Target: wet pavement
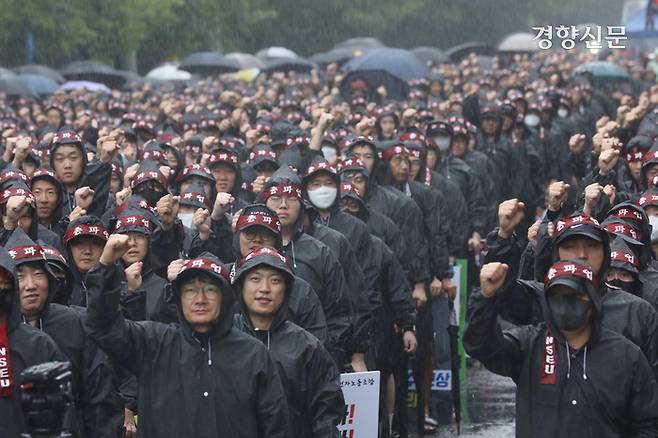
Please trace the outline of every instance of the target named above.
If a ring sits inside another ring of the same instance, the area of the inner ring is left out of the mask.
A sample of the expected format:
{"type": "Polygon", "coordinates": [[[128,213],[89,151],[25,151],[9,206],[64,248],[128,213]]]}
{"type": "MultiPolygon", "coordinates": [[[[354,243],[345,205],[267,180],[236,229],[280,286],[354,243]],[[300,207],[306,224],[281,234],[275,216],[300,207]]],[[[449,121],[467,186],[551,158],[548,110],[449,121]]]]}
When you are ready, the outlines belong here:
{"type": "MultiPolygon", "coordinates": [[[[437,432],[425,435],[426,437],[447,438],[459,437],[468,438],[501,438],[514,437],[515,386],[511,379],[499,376],[491,373],[477,363],[467,369],[467,385],[465,391],[467,398],[467,412],[462,414],[462,421],[461,434],[457,435],[455,426],[441,426],[437,432]]],[[[418,438],[417,434],[411,433],[409,437],[418,438]]]]}

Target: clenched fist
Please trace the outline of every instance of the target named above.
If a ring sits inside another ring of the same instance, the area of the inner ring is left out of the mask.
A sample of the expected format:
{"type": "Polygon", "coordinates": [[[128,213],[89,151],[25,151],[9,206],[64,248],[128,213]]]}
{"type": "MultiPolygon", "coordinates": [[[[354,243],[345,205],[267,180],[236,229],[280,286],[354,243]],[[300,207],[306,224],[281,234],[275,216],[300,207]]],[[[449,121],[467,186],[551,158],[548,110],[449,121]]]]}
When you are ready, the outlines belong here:
{"type": "Polygon", "coordinates": [[[94,197],[95,192],[89,186],[85,186],[76,190],[74,195],[75,199],[76,205],[84,209],[88,209],[92,202],[94,197]]]}
{"type": "Polygon", "coordinates": [[[135,292],[141,287],[142,283],[142,276],[141,274],[142,270],[143,262],[139,261],[132,264],[124,270],[125,275],[129,292],[135,292]]]}
{"type": "Polygon", "coordinates": [[[499,222],[499,226],[498,235],[502,238],[506,239],[509,238],[515,228],[525,217],[525,207],[524,203],[515,198],[502,202],[499,206],[498,214],[499,222]]]}
{"type": "Polygon", "coordinates": [[[548,192],[548,210],[555,212],[560,211],[562,205],[566,200],[568,196],[568,192],[570,185],[561,181],[553,182],[549,187],[548,192]]]}
{"type": "Polygon", "coordinates": [[[179,198],[170,194],[167,194],[157,201],[156,209],[161,225],[162,230],[166,231],[172,228],[177,216],[179,208],[179,198]]]}
{"type": "Polygon", "coordinates": [[[172,261],[169,265],[167,269],[167,278],[169,282],[173,282],[177,277],[184,264],[185,260],[181,259],[177,259],[172,261]]]}
{"type": "Polygon", "coordinates": [[[111,266],[121,258],[130,247],[128,235],[116,234],[111,234],[105,245],[99,261],[103,266],[111,266]]]}
{"type": "Polygon", "coordinates": [[[497,290],[501,288],[505,280],[509,265],[497,262],[493,263],[489,263],[482,266],[480,273],[481,294],[489,299],[495,295],[497,290]]]}

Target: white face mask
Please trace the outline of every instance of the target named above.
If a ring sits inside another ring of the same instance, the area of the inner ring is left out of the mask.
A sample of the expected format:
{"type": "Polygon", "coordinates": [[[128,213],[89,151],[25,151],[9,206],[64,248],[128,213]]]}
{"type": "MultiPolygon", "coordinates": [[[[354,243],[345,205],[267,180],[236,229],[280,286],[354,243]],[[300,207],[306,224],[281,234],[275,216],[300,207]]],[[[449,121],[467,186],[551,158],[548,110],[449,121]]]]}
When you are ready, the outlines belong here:
{"type": "Polygon", "coordinates": [[[560,118],[564,118],[568,117],[569,113],[567,109],[561,108],[559,110],[558,108],[557,114],[560,118]]]}
{"type": "Polygon", "coordinates": [[[649,222],[652,228],[651,234],[651,238],[652,244],[658,242],[658,217],[654,216],[649,216],[649,222]]]}
{"type": "Polygon", "coordinates": [[[330,160],[331,159],[337,155],[336,150],[335,148],[329,146],[325,146],[321,148],[323,155],[326,160],[330,160]]]}
{"type": "Polygon", "coordinates": [[[450,147],[450,141],[451,141],[450,137],[444,136],[436,136],[438,137],[433,137],[433,139],[438,148],[440,152],[446,152],[450,147]]]}
{"type": "Polygon", "coordinates": [[[326,210],[330,208],[334,203],[336,199],[337,193],[337,188],[323,186],[314,190],[309,190],[308,194],[310,202],[317,208],[321,210],[326,210]]]}
{"type": "Polygon", "coordinates": [[[526,125],[530,127],[534,127],[538,125],[540,121],[540,117],[537,115],[533,114],[529,114],[525,116],[524,121],[526,125]]]}
{"type": "Polygon", "coordinates": [[[193,224],[193,217],[194,213],[178,213],[177,217],[180,219],[184,226],[191,229],[195,229],[194,225],[193,224]]]}

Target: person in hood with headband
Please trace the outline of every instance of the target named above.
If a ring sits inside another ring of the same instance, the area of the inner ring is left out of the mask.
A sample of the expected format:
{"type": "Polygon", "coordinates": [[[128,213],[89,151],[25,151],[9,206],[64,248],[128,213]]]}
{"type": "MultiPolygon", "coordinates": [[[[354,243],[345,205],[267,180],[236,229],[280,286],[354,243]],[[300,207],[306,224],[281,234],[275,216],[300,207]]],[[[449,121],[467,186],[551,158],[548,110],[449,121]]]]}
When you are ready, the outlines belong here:
{"type": "Polygon", "coordinates": [[[639,259],[622,239],[614,239],[610,245],[611,249],[610,257],[611,265],[606,276],[606,282],[609,286],[623,290],[637,296],[642,285],[639,279],[639,270],[640,266],[639,259]]]}
{"type": "Polygon", "coordinates": [[[0,250],[0,400],[0,436],[10,438],[19,438],[28,432],[21,404],[22,393],[20,382],[20,375],[26,369],[34,365],[52,361],[62,361],[66,359],[50,336],[42,331],[22,322],[20,292],[14,262],[3,246],[0,250]]]}
{"type": "MultiPolygon", "coordinates": [[[[597,289],[601,297],[602,314],[601,321],[603,326],[624,336],[640,348],[658,377],[658,314],[647,301],[622,290],[609,287],[605,282],[610,263],[609,235],[593,217],[583,214],[577,214],[559,219],[550,225],[553,230],[552,237],[549,233],[549,224],[540,228],[537,245],[537,253],[542,262],[537,262],[535,277],[546,273],[551,265],[543,268],[543,260],[550,258],[554,260],[576,259],[590,265],[601,287],[597,289]]],[[[501,304],[499,311],[503,320],[514,325],[534,324],[543,321],[544,316],[541,309],[541,297],[543,293],[543,286],[539,281],[525,280],[518,280],[515,273],[518,269],[519,251],[513,242],[517,239],[512,232],[515,224],[523,220],[523,206],[516,205],[512,210],[501,204],[501,217],[503,221],[499,229],[495,247],[486,255],[485,262],[502,262],[508,265],[510,273],[505,285],[505,294],[500,296],[501,304]]]]}
{"type": "Polygon", "coordinates": [[[369,314],[362,291],[353,291],[348,286],[342,266],[330,248],[318,240],[303,232],[304,217],[301,179],[288,168],[281,167],[273,175],[264,188],[262,194],[267,206],[275,212],[281,223],[282,250],[293,263],[294,272],[308,282],[316,292],[322,302],[329,330],[330,346],[329,350],[341,370],[350,362],[355,370],[366,370],[363,354],[367,350],[369,314]]]}
{"type": "Polygon", "coordinates": [[[242,309],[241,314],[235,317],[234,327],[258,339],[266,345],[272,359],[277,366],[287,395],[290,417],[289,424],[293,425],[292,436],[302,438],[337,438],[341,435],[337,428],[345,409],[338,370],[331,357],[318,339],[287,319],[287,303],[290,296],[295,279],[286,257],[272,248],[257,248],[235,264],[231,273],[232,283],[236,289],[242,309]]]}
{"type": "Polygon", "coordinates": [[[548,271],[541,300],[545,323],[517,326],[503,330],[499,322],[500,296],[505,293],[504,287],[508,265],[497,262],[484,265],[480,273],[481,289],[475,289],[469,302],[464,343],[467,353],[481,361],[490,371],[513,379],[516,384],[516,437],[592,437],[653,436],[658,434],[658,385],[649,364],[639,348],[622,336],[606,328],[601,321],[602,305],[597,274],[592,267],[580,260],[565,260],[553,264],[548,271]]]}
{"type": "Polygon", "coordinates": [[[358,174],[365,175],[359,168],[349,172],[344,166],[342,172],[342,177],[356,186],[369,209],[378,211],[393,220],[400,230],[406,242],[407,254],[404,258],[400,259],[414,287],[413,297],[421,307],[428,300],[425,291],[425,283],[432,281],[430,274],[427,253],[428,252],[422,212],[414,200],[391,187],[381,185],[377,182],[377,178],[373,173],[376,168],[378,174],[382,173],[381,169],[386,164],[379,159],[376,147],[372,140],[366,137],[357,137],[348,144],[347,149],[350,158],[355,158],[362,161],[368,176],[361,184],[353,180],[358,174]]]}
{"type": "Polygon", "coordinates": [[[233,196],[235,200],[230,206],[228,213],[232,215],[247,204],[242,198],[241,193],[242,183],[242,179],[239,156],[236,151],[221,147],[217,151],[211,154],[208,160],[208,166],[215,181],[216,193],[227,193],[233,196]]]}
{"type": "Polygon", "coordinates": [[[54,341],[73,366],[73,391],[76,414],[69,426],[76,435],[83,436],[116,437],[122,425],[122,404],[113,377],[114,372],[107,357],[86,335],[84,329],[84,313],[72,308],[53,303],[52,300],[57,289],[57,282],[47,264],[42,248],[21,231],[16,231],[7,243],[8,253],[13,258],[16,269],[19,287],[20,305],[23,322],[48,334],[54,341]]]}
{"type": "MultiPolygon", "coordinates": [[[[372,290],[375,279],[378,274],[370,256],[372,251],[367,226],[357,219],[341,211],[339,207],[340,203],[340,195],[339,190],[340,178],[335,168],[323,160],[312,163],[308,168],[302,180],[302,187],[306,198],[318,212],[316,222],[329,227],[343,234],[351,244],[363,277],[363,286],[368,290],[372,290]]],[[[352,268],[343,265],[349,284],[355,284],[352,278],[360,274],[352,272],[352,268]]],[[[359,290],[354,290],[353,294],[359,293],[359,290]]]]}
{"type": "Polygon", "coordinates": [[[86,307],[88,293],[85,278],[87,274],[98,262],[103,251],[104,246],[109,236],[108,232],[100,220],[96,217],[85,215],[77,218],[69,223],[63,242],[66,249],[67,257],[75,280],[71,288],[71,305],[86,307]]]}
{"type": "Polygon", "coordinates": [[[128,249],[121,259],[120,264],[123,269],[123,285],[121,305],[123,315],[128,319],[136,321],[149,320],[159,321],[167,323],[178,321],[175,314],[165,317],[166,313],[164,306],[164,289],[168,282],[153,271],[153,264],[150,247],[150,238],[155,226],[149,214],[145,211],[136,208],[123,210],[115,225],[113,233],[128,236],[128,249]]]}
{"type": "Polygon", "coordinates": [[[109,194],[111,174],[111,162],[118,150],[119,133],[117,132],[99,138],[97,144],[98,160],[88,163],[82,140],[75,132],[64,130],[55,134],[51,141],[50,165],[61,182],[64,189],[61,195],[60,217],[66,217],[76,206],[76,199],[74,195],[77,189],[83,187],[93,187],[93,200],[86,209],[87,213],[99,217],[103,214],[109,194]]]}
{"type": "MultiPolygon", "coordinates": [[[[223,238],[219,238],[212,229],[213,222],[207,216],[196,213],[198,235],[195,239],[190,250],[190,255],[194,257],[205,252],[217,254],[219,246],[226,246],[230,248],[234,260],[243,258],[255,248],[260,247],[274,248],[278,251],[282,249],[280,223],[275,213],[262,204],[255,204],[245,207],[240,214],[251,215],[258,219],[251,222],[243,220],[238,227],[238,217],[235,221],[236,225],[235,233],[231,232],[223,238]]],[[[327,323],[322,305],[319,298],[308,282],[296,276],[288,302],[288,318],[293,322],[315,336],[328,347],[327,323]]],[[[227,265],[233,263],[229,261],[227,265]]]]}
{"type": "Polygon", "coordinates": [[[288,409],[285,392],[275,365],[270,358],[266,346],[256,339],[232,328],[234,295],[229,282],[229,274],[218,259],[206,253],[199,258],[171,263],[168,272],[174,300],[179,314],[180,326],[149,321],[135,322],[125,320],[120,311],[121,280],[116,263],[128,249],[128,236],[115,234],[110,237],[98,264],[87,276],[90,298],[86,326],[90,335],[116,363],[126,367],[137,376],[139,384],[139,436],[175,437],[188,436],[228,436],[242,438],[289,438],[288,409]]]}

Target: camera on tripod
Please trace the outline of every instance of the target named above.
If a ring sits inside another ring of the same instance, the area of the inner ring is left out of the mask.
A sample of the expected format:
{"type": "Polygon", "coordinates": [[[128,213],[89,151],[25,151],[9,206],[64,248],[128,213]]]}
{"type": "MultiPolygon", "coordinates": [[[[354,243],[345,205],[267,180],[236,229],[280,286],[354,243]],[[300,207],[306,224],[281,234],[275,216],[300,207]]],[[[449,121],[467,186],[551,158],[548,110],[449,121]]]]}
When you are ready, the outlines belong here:
{"type": "Polygon", "coordinates": [[[29,433],[21,435],[24,438],[69,438],[73,436],[67,429],[73,405],[72,385],[71,381],[72,375],[71,362],[48,362],[32,366],[24,370],[21,374],[22,406],[24,415],[29,433]]]}

